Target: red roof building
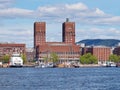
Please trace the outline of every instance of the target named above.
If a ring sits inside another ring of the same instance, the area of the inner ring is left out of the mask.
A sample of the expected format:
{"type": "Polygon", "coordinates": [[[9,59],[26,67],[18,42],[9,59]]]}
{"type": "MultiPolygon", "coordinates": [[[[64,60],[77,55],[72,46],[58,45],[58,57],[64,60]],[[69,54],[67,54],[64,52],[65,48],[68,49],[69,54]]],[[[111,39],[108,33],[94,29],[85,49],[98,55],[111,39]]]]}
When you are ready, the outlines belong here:
{"type": "Polygon", "coordinates": [[[67,21],[63,23],[62,28],[62,42],[46,42],[46,23],[44,22],[35,22],[34,25],[34,47],[36,50],[36,59],[40,60],[41,62],[45,57],[49,57],[51,53],[55,53],[57,54],[59,58],[59,62],[61,62],[61,63],[65,61],[79,61],[80,53],[80,46],[75,44],[75,22],[71,22],[67,21]]]}

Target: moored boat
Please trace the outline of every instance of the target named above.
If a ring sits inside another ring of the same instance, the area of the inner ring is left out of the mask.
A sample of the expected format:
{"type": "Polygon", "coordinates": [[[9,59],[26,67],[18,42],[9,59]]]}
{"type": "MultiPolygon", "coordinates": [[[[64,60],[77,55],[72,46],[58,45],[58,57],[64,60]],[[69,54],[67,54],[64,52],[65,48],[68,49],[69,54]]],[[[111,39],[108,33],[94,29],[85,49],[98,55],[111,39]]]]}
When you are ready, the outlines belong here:
{"type": "Polygon", "coordinates": [[[9,67],[22,67],[23,65],[23,60],[20,55],[21,54],[12,54],[12,56],[10,58],[9,63],[9,67]]]}
{"type": "Polygon", "coordinates": [[[39,63],[39,64],[34,67],[36,68],[53,68],[54,67],[53,63],[39,63]]]}
{"type": "Polygon", "coordinates": [[[107,65],[107,67],[115,67],[117,65],[113,62],[108,62],[107,65]]]}
{"type": "Polygon", "coordinates": [[[107,63],[103,63],[102,66],[107,67],[115,67],[116,65],[116,63],[112,62],[105,62],[107,63]]]}

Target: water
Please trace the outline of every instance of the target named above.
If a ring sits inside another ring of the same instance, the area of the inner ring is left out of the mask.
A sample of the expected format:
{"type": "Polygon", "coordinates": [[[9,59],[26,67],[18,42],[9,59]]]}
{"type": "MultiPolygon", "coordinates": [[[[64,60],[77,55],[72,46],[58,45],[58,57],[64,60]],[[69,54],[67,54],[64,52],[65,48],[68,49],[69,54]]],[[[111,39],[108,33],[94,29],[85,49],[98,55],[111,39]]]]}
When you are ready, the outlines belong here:
{"type": "Polygon", "coordinates": [[[0,90],[120,90],[120,68],[1,68],[0,71],[0,90]]]}

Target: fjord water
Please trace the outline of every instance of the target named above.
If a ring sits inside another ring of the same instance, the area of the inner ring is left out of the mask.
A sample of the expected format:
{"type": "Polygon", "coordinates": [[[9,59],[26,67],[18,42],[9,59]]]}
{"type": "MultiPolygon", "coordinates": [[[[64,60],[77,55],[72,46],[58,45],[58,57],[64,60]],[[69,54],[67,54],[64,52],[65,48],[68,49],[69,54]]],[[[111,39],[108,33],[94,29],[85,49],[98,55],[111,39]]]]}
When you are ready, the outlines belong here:
{"type": "Polygon", "coordinates": [[[100,67],[102,68],[1,68],[0,71],[0,90],[120,90],[120,68],[115,68],[117,67],[111,68],[107,68],[100,67]]]}

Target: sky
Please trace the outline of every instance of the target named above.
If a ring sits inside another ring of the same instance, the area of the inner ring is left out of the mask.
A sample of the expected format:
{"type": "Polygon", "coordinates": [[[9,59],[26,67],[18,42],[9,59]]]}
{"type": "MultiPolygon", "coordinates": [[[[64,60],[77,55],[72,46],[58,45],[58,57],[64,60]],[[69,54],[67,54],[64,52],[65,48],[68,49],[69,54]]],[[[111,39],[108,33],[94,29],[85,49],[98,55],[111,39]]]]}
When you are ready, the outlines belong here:
{"type": "Polygon", "coordinates": [[[57,41],[61,42],[62,40],[62,23],[66,21],[66,18],[69,18],[69,21],[77,23],[76,24],[76,42],[77,42],[84,39],[120,39],[120,4],[119,6],[120,0],[0,0],[0,43],[4,43],[8,42],[9,43],[25,43],[27,48],[28,47],[33,47],[33,26],[34,22],[46,22],[46,37],[47,41],[57,41]]]}

